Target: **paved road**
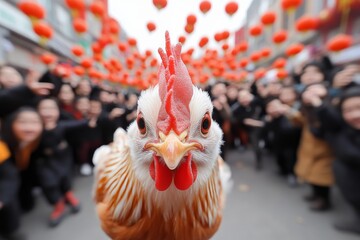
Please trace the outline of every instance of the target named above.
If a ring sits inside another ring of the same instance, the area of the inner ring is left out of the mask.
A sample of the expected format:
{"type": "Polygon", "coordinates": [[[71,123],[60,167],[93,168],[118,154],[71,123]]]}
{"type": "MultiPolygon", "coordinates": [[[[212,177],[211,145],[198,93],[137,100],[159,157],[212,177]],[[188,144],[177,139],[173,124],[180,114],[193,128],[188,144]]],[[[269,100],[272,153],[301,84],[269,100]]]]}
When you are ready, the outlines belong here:
{"type": "MultiPolygon", "coordinates": [[[[218,240],[230,240],[234,239],[245,240],[350,240],[359,240],[358,236],[339,233],[332,228],[332,224],[335,220],[350,216],[350,211],[337,191],[333,191],[335,209],[327,213],[314,213],[309,211],[302,198],[308,189],[305,185],[292,190],[287,186],[285,180],[276,174],[276,168],[271,159],[267,159],[264,170],[260,172],[253,171],[253,156],[248,152],[232,151],[228,157],[233,173],[234,186],[228,197],[222,225],[220,229],[213,239],[218,240]]],[[[23,229],[29,236],[29,240],[98,240],[109,239],[101,232],[91,199],[92,178],[77,178],[75,182],[76,193],[81,199],[83,206],[82,212],[77,215],[69,216],[57,229],[49,229],[46,224],[46,220],[51,209],[40,196],[36,210],[24,217],[23,229]]]]}

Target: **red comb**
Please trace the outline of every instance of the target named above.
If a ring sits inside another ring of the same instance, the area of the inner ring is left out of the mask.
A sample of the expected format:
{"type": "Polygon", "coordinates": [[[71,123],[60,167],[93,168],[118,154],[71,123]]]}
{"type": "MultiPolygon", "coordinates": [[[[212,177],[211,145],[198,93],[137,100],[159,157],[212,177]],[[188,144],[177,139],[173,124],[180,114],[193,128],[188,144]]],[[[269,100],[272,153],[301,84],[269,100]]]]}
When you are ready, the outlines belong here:
{"type": "Polygon", "coordinates": [[[181,45],[179,42],[175,47],[171,46],[169,33],[166,31],[165,35],[166,45],[165,52],[160,47],[159,52],[162,62],[158,75],[159,81],[159,93],[162,103],[159,113],[157,126],[160,131],[167,135],[172,129],[176,134],[180,134],[190,126],[190,114],[189,105],[193,92],[192,82],[187,69],[181,58],[181,45]]]}

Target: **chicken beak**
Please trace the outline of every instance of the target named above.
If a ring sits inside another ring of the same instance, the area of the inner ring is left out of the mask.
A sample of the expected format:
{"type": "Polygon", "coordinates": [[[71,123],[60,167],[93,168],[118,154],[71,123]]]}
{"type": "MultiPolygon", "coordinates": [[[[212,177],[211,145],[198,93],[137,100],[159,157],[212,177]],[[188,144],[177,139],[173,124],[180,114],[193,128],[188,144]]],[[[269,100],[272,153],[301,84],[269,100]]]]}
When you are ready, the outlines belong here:
{"type": "Polygon", "coordinates": [[[179,135],[178,135],[172,131],[167,135],[166,135],[159,131],[160,143],[148,143],[145,145],[145,149],[155,151],[158,155],[162,157],[167,167],[171,170],[176,169],[179,164],[181,160],[189,151],[197,149],[202,149],[202,145],[197,142],[192,142],[188,143],[184,141],[188,133],[185,131],[179,135]]]}

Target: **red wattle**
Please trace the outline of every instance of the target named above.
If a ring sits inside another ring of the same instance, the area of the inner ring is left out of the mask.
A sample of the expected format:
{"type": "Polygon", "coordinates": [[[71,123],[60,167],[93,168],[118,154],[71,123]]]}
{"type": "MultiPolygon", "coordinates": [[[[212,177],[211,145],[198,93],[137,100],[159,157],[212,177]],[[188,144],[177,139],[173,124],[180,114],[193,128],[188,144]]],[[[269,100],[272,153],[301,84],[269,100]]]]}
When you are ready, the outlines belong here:
{"type": "Polygon", "coordinates": [[[150,164],[150,175],[154,174],[155,186],[159,191],[165,191],[171,185],[172,179],[172,173],[170,169],[163,163],[160,162],[158,157],[156,156],[154,156],[154,170],[151,169],[153,167],[150,164]]]}
{"type": "Polygon", "coordinates": [[[185,190],[189,188],[192,185],[196,178],[197,172],[196,166],[191,160],[191,154],[189,154],[185,161],[179,165],[175,172],[174,181],[175,186],[180,190],[185,190]]]}

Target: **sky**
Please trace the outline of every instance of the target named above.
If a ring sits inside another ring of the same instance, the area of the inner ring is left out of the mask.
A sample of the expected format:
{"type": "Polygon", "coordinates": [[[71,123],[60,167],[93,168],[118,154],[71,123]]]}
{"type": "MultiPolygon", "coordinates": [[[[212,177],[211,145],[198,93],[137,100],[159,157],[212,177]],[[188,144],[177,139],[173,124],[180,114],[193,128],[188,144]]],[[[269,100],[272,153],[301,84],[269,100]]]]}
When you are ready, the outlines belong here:
{"type": "MultiPolygon", "coordinates": [[[[209,37],[209,42],[208,47],[213,48],[218,47],[213,37],[216,32],[227,30],[233,33],[238,29],[240,28],[246,16],[246,11],[252,0],[235,0],[239,5],[239,10],[230,18],[225,11],[225,5],[232,0],[210,0],[212,7],[210,11],[205,15],[199,10],[199,5],[202,0],[168,0],[167,6],[160,11],[154,6],[152,0],[109,0],[109,9],[110,15],[119,21],[122,29],[126,32],[129,37],[133,37],[137,39],[139,51],[143,52],[148,49],[156,52],[159,47],[164,47],[164,35],[166,30],[170,31],[170,36],[173,44],[177,43],[179,35],[184,35],[187,39],[183,47],[185,50],[192,47],[198,48],[198,43],[201,37],[205,36],[209,37]],[[190,14],[194,14],[198,17],[194,32],[189,35],[184,30],[186,23],[186,17],[190,14]],[[150,34],[146,26],[149,21],[153,22],[157,25],[157,29],[150,34]]],[[[228,41],[231,47],[234,42],[234,33],[228,41]]],[[[201,50],[197,49],[194,56],[201,54],[201,50]]]]}

